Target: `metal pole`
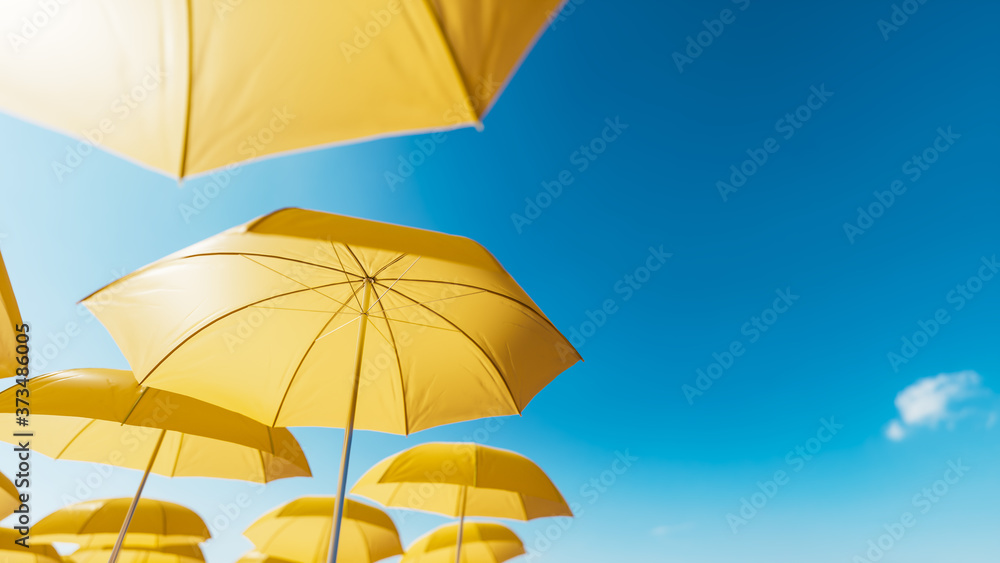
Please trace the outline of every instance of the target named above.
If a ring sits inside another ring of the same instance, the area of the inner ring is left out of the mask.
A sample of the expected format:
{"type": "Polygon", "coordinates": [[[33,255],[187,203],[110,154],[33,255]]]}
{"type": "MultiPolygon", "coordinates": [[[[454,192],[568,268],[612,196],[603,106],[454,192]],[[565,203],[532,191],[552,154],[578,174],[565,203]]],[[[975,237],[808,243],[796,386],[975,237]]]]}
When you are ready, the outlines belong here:
{"type": "Polygon", "coordinates": [[[457,536],[456,559],[456,563],[461,563],[461,552],[464,530],[464,523],[466,508],[468,486],[463,486],[461,490],[458,536],[457,536]]]}
{"type": "Polygon", "coordinates": [[[158,453],[166,432],[166,429],[161,431],[144,473],[141,481],[126,515],[124,522],[116,541],[109,559],[109,563],[115,563],[123,544],[130,523],[136,509],[146,482],[158,453]]]}
{"type": "Polygon", "coordinates": [[[329,554],[329,563],[336,563],[343,512],[345,501],[347,475],[357,404],[357,398],[363,357],[365,337],[368,320],[368,310],[372,280],[366,277],[358,336],[352,390],[345,429],[340,470],[338,492],[335,502],[334,520],[331,532],[329,554]]]}

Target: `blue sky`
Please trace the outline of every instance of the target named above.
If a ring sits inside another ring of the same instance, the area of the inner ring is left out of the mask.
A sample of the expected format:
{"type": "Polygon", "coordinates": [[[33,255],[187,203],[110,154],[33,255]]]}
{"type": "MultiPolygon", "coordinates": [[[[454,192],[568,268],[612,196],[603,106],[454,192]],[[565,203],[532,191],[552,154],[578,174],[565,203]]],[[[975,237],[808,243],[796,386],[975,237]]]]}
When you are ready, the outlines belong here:
{"type": "MultiPolygon", "coordinates": [[[[563,332],[586,335],[579,348],[586,361],[557,378],[520,417],[453,425],[405,438],[368,433],[356,435],[351,479],[383,457],[422,441],[474,439],[527,454],[546,469],[579,513],[571,524],[542,520],[514,526],[540,561],[771,562],[845,562],[880,558],[885,562],[993,561],[1000,544],[995,528],[1000,497],[998,429],[1000,281],[987,266],[1000,251],[996,150],[998,145],[996,4],[972,1],[895,3],[912,12],[892,30],[893,2],[772,3],[739,1],[611,3],[585,0],[563,14],[542,38],[485,122],[485,129],[448,132],[411,176],[390,188],[384,175],[431,136],[389,139],[250,164],[198,213],[183,215],[208,180],[177,183],[99,152],[59,183],[49,164],[64,155],[68,139],[0,114],[0,247],[37,344],[66,343],[44,368],[128,367],[103,328],[74,303],[120,275],[234,225],[284,206],[299,206],[470,236],[491,250],[563,332]],[[617,137],[590,159],[580,149],[604,134],[608,121],[619,123],[617,137]],[[551,201],[538,195],[565,170],[571,180],[551,201]],[[711,43],[686,53],[688,38],[721,27],[711,43]],[[602,327],[584,325],[610,300],[602,327]],[[616,458],[627,453],[631,465],[615,475],[616,458]],[[68,322],[80,329],[64,339],[68,322]]],[[[330,429],[296,429],[316,476],[259,487],[233,482],[151,477],[147,495],[187,503],[209,521],[228,523],[205,548],[212,563],[228,562],[251,545],[238,533],[269,508],[299,495],[333,493],[341,433],[330,429]],[[223,508],[243,491],[253,500],[229,525],[223,508]]],[[[35,515],[61,507],[94,466],[36,459],[35,515]]],[[[140,478],[136,472],[117,469],[89,497],[129,496],[140,478]]],[[[406,543],[443,521],[437,517],[394,513],[406,543]]],[[[0,470],[11,474],[13,455],[0,455],[0,470]]]]}

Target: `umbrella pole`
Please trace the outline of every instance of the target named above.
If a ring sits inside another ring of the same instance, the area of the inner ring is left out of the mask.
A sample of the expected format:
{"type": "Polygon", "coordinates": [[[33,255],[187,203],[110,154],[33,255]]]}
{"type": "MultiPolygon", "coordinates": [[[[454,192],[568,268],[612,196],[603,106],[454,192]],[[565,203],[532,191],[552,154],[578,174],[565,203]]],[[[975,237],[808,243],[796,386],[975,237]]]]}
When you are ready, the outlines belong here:
{"type": "Polygon", "coordinates": [[[457,539],[456,556],[456,563],[461,563],[461,551],[464,532],[464,522],[466,509],[467,493],[468,486],[463,486],[461,490],[460,510],[459,517],[459,523],[457,539]]]}
{"type": "Polygon", "coordinates": [[[138,488],[126,515],[123,525],[117,538],[110,556],[109,563],[115,563],[117,559],[125,538],[130,523],[136,509],[146,482],[158,453],[166,432],[167,431],[162,429],[150,458],[138,488]]]}
{"type": "Polygon", "coordinates": [[[354,427],[360,378],[363,356],[365,338],[368,320],[368,312],[372,279],[366,278],[361,313],[356,352],[352,390],[345,429],[339,478],[338,492],[336,497],[334,519],[331,534],[329,552],[329,563],[336,563],[339,545],[339,538],[345,501],[347,474],[354,427]]]}

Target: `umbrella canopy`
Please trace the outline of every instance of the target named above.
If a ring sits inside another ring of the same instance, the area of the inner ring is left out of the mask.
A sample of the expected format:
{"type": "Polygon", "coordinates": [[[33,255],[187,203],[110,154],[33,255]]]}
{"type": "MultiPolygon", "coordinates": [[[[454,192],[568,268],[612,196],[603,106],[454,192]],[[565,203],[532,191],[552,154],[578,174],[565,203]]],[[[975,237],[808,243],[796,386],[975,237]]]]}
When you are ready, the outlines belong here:
{"type": "Polygon", "coordinates": [[[82,300],[113,336],[142,384],[200,398],[274,426],[344,426],[345,433],[337,498],[343,499],[354,427],[404,434],[448,423],[518,412],[547,384],[581,357],[490,253],[470,239],[307,210],[286,208],[217,235],[128,275],[82,300]]]}
{"type": "Polygon", "coordinates": [[[16,328],[22,321],[2,255],[0,255],[0,378],[12,377],[16,374],[16,370],[19,365],[16,360],[17,334],[16,328]]]}
{"type": "MultiPolygon", "coordinates": [[[[62,508],[39,520],[32,528],[32,540],[49,543],[56,542],[78,543],[85,540],[105,545],[115,542],[132,501],[129,497],[81,502],[62,508]]],[[[204,522],[195,512],[178,504],[160,500],[140,499],[131,522],[129,538],[139,541],[156,538],[165,545],[197,544],[210,538],[210,533],[204,522]]]]}
{"type": "Polygon", "coordinates": [[[580,359],[576,351],[489,252],[470,239],[307,210],[284,209],[232,229],[132,273],[82,300],[113,336],[142,384],[195,397],[275,426],[343,426],[352,408],[355,371],[362,374],[357,395],[356,428],[403,434],[449,423],[496,415],[517,414],[553,378],[580,359]],[[371,327],[360,351],[357,344],[361,327],[371,327]]]}
{"type": "Polygon", "coordinates": [[[52,546],[37,541],[33,537],[28,543],[28,548],[14,542],[24,537],[16,530],[4,528],[0,528],[0,562],[7,563],[62,563],[63,559],[52,546]]]}
{"type": "MultiPolygon", "coordinates": [[[[118,555],[118,561],[122,563],[200,563],[204,562],[204,556],[200,548],[196,545],[177,545],[175,546],[167,546],[160,549],[137,549],[125,547],[118,555]]],[[[80,549],[63,558],[70,563],[107,563],[113,550],[109,547],[104,549],[80,549]]]]}
{"type": "Polygon", "coordinates": [[[255,551],[250,551],[239,558],[236,563],[295,563],[286,559],[282,559],[255,551]]]}
{"type": "Polygon", "coordinates": [[[21,504],[18,490],[12,482],[4,474],[0,473],[0,519],[5,518],[13,513],[21,504]]]}
{"type": "MultiPolygon", "coordinates": [[[[268,427],[246,417],[189,397],[139,386],[129,371],[104,369],[79,369],[59,372],[31,378],[33,449],[52,458],[102,463],[140,470],[146,469],[152,459],[151,472],[170,477],[216,477],[264,483],[283,478],[311,475],[306,458],[294,436],[286,429],[268,427]]],[[[0,423],[12,431],[0,433],[0,439],[16,444],[14,387],[0,393],[0,423]]]]}
{"type": "MultiPolygon", "coordinates": [[[[262,516],[243,533],[253,543],[259,552],[272,557],[303,563],[324,563],[328,559],[335,501],[334,497],[304,497],[288,503],[262,516]]],[[[371,563],[403,553],[396,527],[389,516],[377,508],[347,498],[344,508],[339,560],[355,563],[371,563]]]]}
{"type": "Polygon", "coordinates": [[[253,158],[393,133],[443,129],[478,124],[562,0],[385,0],[261,2],[167,0],[153,3],[116,0],[58,3],[41,32],[31,16],[42,11],[35,0],[6,0],[4,10],[10,15],[9,48],[0,50],[0,74],[7,79],[0,93],[0,108],[12,114],[83,139],[171,176],[193,175],[253,158]]]}
{"type": "Polygon", "coordinates": [[[431,443],[419,445],[381,461],[361,477],[351,492],[373,500],[385,506],[427,511],[453,517],[474,516],[525,520],[555,516],[572,516],[572,512],[560,492],[545,473],[531,460],[517,453],[473,443],[431,443]]]}
{"type": "MultiPolygon", "coordinates": [[[[500,563],[526,553],[522,541],[513,531],[502,525],[491,523],[463,523],[460,563],[500,563]]],[[[459,524],[451,524],[443,526],[424,535],[408,548],[400,563],[452,563],[456,561],[457,543],[459,535],[459,524]]]]}

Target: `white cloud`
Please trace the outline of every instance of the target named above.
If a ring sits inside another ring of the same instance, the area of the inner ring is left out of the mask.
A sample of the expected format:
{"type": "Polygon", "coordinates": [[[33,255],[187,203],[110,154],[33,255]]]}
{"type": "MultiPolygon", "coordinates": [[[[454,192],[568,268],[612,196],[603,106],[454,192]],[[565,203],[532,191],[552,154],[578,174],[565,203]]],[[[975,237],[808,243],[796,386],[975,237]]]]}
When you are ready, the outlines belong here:
{"type": "Polygon", "coordinates": [[[893,441],[901,441],[905,436],[906,432],[899,420],[894,419],[890,422],[885,431],[887,438],[893,441]]]}
{"type": "MultiPolygon", "coordinates": [[[[978,398],[992,397],[991,391],[982,386],[982,379],[979,374],[973,371],[964,371],[923,378],[903,389],[896,397],[894,402],[900,417],[891,421],[885,428],[885,434],[888,439],[899,442],[915,427],[937,428],[942,422],[951,428],[958,419],[983,412],[977,405],[971,404],[978,398]]],[[[995,417],[995,411],[988,416],[995,417]]]]}

